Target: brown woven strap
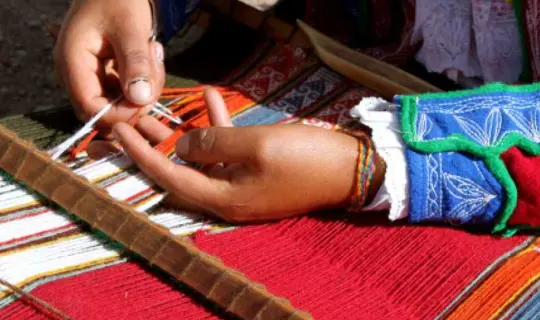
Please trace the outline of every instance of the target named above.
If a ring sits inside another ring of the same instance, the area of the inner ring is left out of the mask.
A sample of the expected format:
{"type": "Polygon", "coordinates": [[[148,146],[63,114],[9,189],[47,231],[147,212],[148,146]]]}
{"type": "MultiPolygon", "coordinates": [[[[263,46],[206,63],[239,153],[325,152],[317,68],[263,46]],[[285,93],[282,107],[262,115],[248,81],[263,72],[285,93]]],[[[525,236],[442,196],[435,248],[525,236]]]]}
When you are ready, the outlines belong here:
{"type": "Polygon", "coordinates": [[[191,287],[230,312],[244,319],[312,319],[309,314],[296,310],[285,300],[269,293],[262,285],[252,282],[244,275],[226,266],[218,259],[201,251],[192,244],[175,236],[166,229],[150,221],[147,216],[137,212],[131,207],[114,199],[105,191],[93,185],[83,178],[76,175],[64,164],[52,161],[48,156],[0,125],[0,168],[10,174],[17,180],[56,203],[70,213],[79,217],[96,229],[100,230],[119,243],[146,259],[150,264],[160,268],[176,279],[191,287]]]}

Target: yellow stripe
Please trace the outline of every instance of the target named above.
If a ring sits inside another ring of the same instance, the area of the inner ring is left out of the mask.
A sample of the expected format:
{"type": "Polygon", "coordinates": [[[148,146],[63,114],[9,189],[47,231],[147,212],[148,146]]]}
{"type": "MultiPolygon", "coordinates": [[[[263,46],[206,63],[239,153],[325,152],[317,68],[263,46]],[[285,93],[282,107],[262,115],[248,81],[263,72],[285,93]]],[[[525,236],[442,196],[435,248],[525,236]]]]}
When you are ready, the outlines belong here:
{"type": "MultiPolygon", "coordinates": [[[[247,105],[236,110],[232,113],[231,112],[231,117],[233,117],[251,108],[257,104],[256,102],[252,102],[248,104],[247,105]]],[[[251,99],[250,97],[249,99],[251,99]]]]}
{"type": "Polygon", "coordinates": [[[494,319],[498,317],[509,305],[522,295],[524,291],[525,291],[540,278],[540,274],[538,274],[532,278],[513,295],[504,303],[504,305],[495,312],[490,319],[494,319]]]}
{"type": "Polygon", "coordinates": [[[448,319],[491,319],[495,318],[499,315],[533,283],[540,278],[540,253],[535,250],[540,243],[540,239],[538,239],[532,244],[501,265],[497,270],[478,287],[474,290],[470,296],[466,299],[449,315],[448,319]]]}
{"type": "Polygon", "coordinates": [[[40,201],[32,201],[32,202],[25,204],[19,205],[12,207],[7,208],[3,210],[0,210],[0,215],[5,215],[13,212],[14,211],[21,211],[27,208],[38,205],[42,205],[42,202],[40,201]]]}

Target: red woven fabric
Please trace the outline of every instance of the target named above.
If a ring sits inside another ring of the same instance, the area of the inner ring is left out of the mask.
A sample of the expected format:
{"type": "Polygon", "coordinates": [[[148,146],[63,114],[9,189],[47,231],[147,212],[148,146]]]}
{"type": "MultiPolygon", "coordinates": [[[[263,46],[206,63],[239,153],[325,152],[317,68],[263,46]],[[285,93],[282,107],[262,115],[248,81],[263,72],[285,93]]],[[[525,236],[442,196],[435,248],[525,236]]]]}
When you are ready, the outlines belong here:
{"type": "Polygon", "coordinates": [[[518,200],[516,209],[510,219],[508,224],[515,225],[527,225],[536,227],[540,226],[540,156],[532,156],[516,148],[512,148],[501,156],[515,182],[518,190],[518,200]]]}
{"type": "MultiPolygon", "coordinates": [[[[367,220],[372,216],[364,215],[349,221],[326,219],[314,217],[284,221],[277,224],[249,227],[216,235],[198,234],[195,239],[200,248],[221,257],[227,265],[238,268],[254,280],[264,283],[273,293],[287,298],[297,307],[308,311],[317,319],[432,319],[484,270],[496,259],[525,240],[522,236],[502,240],[487,236],[479,236],[447,228],[421,227],[402,227],[385,225],[386,217],[380,215],[380,221],[367,220]]],[[[208,319],[216,316],[135,263],[125,263],[39,286],[32,293],[77,319],[208,319]]],[[[8,305],[2,312],[2,316],[11,319],[40,319],[41,314],[21,301],[8,305]]]]}

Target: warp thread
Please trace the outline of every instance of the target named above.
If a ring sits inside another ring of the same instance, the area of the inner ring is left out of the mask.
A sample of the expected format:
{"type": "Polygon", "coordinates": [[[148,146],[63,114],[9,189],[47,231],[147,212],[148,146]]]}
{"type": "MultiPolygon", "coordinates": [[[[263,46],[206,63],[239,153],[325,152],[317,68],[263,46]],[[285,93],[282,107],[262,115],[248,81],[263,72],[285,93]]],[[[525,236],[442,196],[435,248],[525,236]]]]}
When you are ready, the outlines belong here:
{"type": "Polygon", "coordinates": [[[0,278],[0,284],[8,288],[16,294],[23,298],[27,299],[28,301],[39,309],[43,311],[43,309],[65,320],[75,320],[68,315],[49,304],[31,294],[24,291],[17,286],[10,283],[5,280],[0,278]]]}
{"type": "MultiPolygon", "coordinates": [[[[111,110],[113,106],[123,99],[123,95],[121,95],[115,99],[103,108],[94,116],[79,130],[74,134],[56,147],[49,151],[53,160],[55,160],[62,156],[62,155],[78,141],[86,136],[86,138],[81,145],[74,150],[77,153],[81,151],[93,140],[97,134],[97,130],[94,130],[94,126],[105,114],[111,110]]],[[[154,106],[152,110],[154,114],[166,118],[176,124],[181,126],[182,122],[180,118],[173,116],[171,111],[167,108],[171,105],[179,101],[182,98],[176,98],[164,105],[158,102],[154,106]]],[[[134,118],[138,118],[140,110],[139,108],[134,118]]]]}
{"type": "Polygon", "coordinates": [[[85,136],[91,133],[94,127],[95,123],[101,119],[111,108],[123,98],[123,96],[119,96],[108,104],[86,123],[82,128],[69,138],[65,141],[50,151],[52,160],[56,160],[63,154],[74,144],[79,140],[85,136]]]}

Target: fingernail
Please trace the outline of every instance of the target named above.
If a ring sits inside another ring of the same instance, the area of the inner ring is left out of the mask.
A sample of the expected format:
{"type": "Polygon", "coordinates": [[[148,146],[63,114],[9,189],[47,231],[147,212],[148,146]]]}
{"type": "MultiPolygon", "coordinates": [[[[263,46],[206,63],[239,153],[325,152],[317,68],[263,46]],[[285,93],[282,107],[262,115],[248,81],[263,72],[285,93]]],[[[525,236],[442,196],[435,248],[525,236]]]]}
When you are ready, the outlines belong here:
{"type": "Polygon", "coordinates": [[[133,103],[139,104],[141,105],[145,105],[149,103],[151,98],[152,90],[151,86],[148,80],[144,78],[139,78],[130,82],[128,90],[133,103]]]}
{"type": "Polygon", "coordinates": [[[177,143],[176,150],[177,155],[180,156],[187,155],[189,152],[189,138],[186,136],[184,136],[180,138],[177,143]]]}
{"type": "Polygon", "coordinates": [[[158,43],[156,46],[156,56],[157,60],[159,63],[163,63],[164,61],[164,50],[162,45],[158,43]]]}

